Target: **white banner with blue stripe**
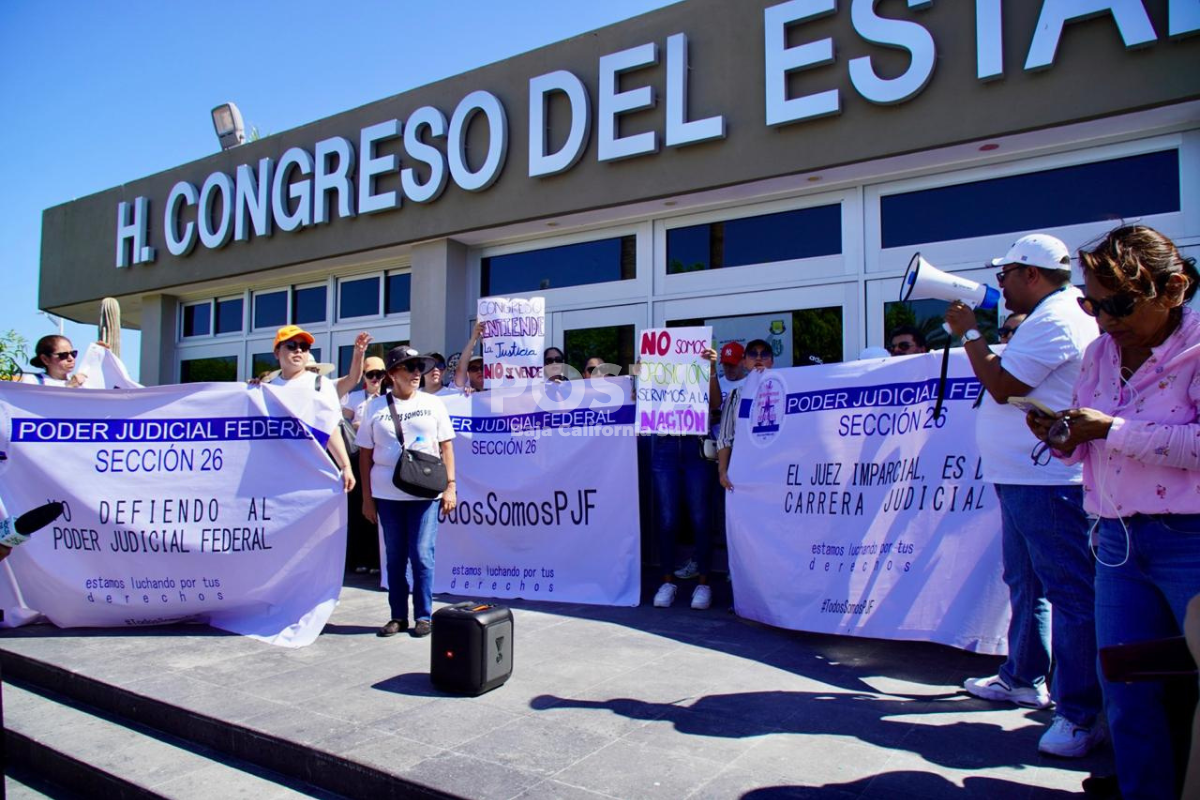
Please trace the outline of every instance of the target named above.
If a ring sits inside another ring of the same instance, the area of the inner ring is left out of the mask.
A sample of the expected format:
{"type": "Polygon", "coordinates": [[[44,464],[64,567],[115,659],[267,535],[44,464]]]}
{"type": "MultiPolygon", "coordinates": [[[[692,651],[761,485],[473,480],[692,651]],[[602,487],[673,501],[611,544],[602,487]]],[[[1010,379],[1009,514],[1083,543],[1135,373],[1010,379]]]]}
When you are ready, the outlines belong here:
{"type": "Polygon", "coordinates": [[[952,352],[942,415],[934,414],[941,354],[787,369],[752,375],[742,391],[729,475],[734,488],[727,498],[727,531],[736,610],[739,615],[789,629],[895,639],[930,640],[981,653],[1004,653],[1009,597],[1001,578],[1000,513],[992,486],[982,480],[976,443],[974,403],[981,390],[961,349],[952,352]]]}
{"type": "Polygon", "coordinates": [[[307,382],[281,387],[220,383],[93,391],[0,383],[0,501],[11,516],[52,500],[65,502],[64,515],[15,550],[0,566],[0,607],[9,626],[47,618],[60,627],[140,626],[195,621],[285,646],[301,646],[314,641],[336,604],[344,568],[346,503],[338,473],[322,449],[339,416],[307,382]]]}
{"type": "Polygon", "coordinates": [[[640,586],[640,534],[634,409],[628,376],[543,384],[444,398],[458,437],[454,438],[458,507],[439,524],[434,587],[435,592],[489,598],[520,598],[609,605],[638,605],[640,586]]]}

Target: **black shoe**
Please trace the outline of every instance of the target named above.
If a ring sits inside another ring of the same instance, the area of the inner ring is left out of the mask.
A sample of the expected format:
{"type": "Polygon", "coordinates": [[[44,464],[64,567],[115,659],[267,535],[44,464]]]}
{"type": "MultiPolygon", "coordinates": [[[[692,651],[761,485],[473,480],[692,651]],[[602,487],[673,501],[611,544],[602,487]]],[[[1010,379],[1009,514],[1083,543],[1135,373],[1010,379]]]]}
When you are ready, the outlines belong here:
{"type": "Polygon", "coordinates": [[[431,621],[422,619],[417,621],[412,632],[412,636],[418,638],[430,635],[431,631],[431,621]]]}
{"type": "Polygon", "coordinates": [[[378,637],[390,637],[408,629],[408,621],[405,619],[402,620],[392,619],[376,632],[378,637]]]}

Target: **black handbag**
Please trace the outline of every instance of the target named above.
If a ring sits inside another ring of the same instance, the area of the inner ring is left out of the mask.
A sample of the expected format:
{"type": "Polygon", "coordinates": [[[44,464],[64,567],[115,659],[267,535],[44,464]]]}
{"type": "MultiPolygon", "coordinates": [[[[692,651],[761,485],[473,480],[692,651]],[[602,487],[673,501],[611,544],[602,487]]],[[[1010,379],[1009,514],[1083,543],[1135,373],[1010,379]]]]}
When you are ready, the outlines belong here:
{"type": "Polygon", "coordinates": [[[435,498],[447,488],[449,482],[445,465],[439,457],[422,452],[408,450],[405,446],[402,428],[394,404],[393,397],[389,390],[387,397],[387,401],[401,451],[400,458],[395,466],[392,478],[393,484],[397,489],[414,496],[430,499],[435,498]]]}

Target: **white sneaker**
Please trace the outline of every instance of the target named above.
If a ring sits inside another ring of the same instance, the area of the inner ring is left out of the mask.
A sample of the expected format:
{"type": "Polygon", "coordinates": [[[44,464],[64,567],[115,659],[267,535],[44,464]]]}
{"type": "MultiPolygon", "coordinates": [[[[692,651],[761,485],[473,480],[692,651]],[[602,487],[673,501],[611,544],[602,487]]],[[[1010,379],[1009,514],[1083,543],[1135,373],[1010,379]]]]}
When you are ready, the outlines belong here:
{"type": "Polygon", "coordinates": [[[698,576],[698,562],[694,559],[689,559],[685,564],[674,572],[675,577],[682,580],[688,580],[698,576]]]}
{"type": "Polygon", "coordinates": [[[1070,758],[1082,757],[1106,739],[1102,725],[1096,724],[1089,728],[1076,725],[1060,715],[1056,715],[1051,725],[1041,738],[1038,747],[1039,752],[1056,756],[1070,758]]]}
{"type": "Polygon", "coordinates": [[[698,610],[708,609],[711,605],[712,593],[710,586],[702,584],[696,587],[693,594],[691,602],[691,608],[698,610]]]}
{"type": "Polygon", "coordinates": [[[1053,705],[1048,692],[1044,684],[1034,687],[1011,687],[997,675],[986,678],[968,679],[964,684],[965,690],[972,695],[988,700],[1000,702],[1010,702],[1021,707],[1035,709],[1044,709],[1053,705]]]}
{"type": "Polygon", "coordinates": [[[664,583],[657,592],[653,601],[653,606],[659,608],[666,608],[671,606],[676,598],[677,588],[674,583],[664,583]]]}

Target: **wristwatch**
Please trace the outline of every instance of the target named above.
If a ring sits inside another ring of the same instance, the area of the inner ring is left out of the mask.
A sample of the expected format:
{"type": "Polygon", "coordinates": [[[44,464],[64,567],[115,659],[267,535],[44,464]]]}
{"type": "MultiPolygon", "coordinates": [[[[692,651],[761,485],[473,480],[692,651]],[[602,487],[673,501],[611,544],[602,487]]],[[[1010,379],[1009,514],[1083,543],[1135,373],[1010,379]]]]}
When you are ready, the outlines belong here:
{"type": "Polygon", "coordinates": [[[965,332],[961,338],[961,343],[964,347],[968,343],[982,338],[982,335],[978,329],[970,329],[965,332]]]}

